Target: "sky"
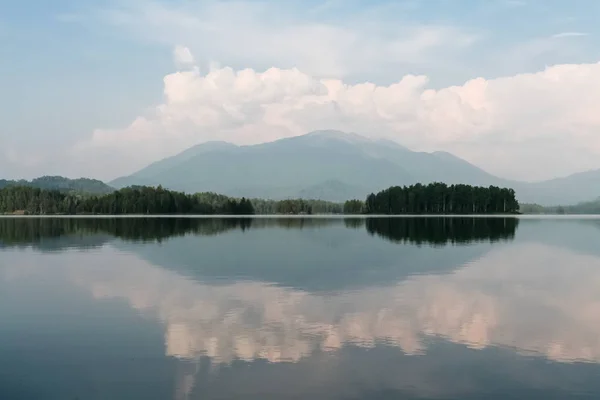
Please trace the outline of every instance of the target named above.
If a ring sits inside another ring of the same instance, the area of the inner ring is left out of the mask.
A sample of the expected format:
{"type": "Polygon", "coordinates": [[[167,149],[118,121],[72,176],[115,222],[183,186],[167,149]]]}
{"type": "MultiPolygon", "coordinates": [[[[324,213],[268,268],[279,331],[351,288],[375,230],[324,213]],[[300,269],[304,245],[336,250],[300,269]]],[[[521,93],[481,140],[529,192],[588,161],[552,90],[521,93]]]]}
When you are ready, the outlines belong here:
{"type": "Polygon", "coordinates": [[[151,162],[175,154],[196,144],[216,139],[249,145],[324,129],[338,129],[370,137],[391,139],[417,151],[449,151],[500,177],[529,181],[542,180],[600,167],[600,24],[600,2],[593,0],[279,0],[98,0],[90,3],[74,0],[0,0],[0,178],[29,178],[44,175],[84,176],[107,180],[132,173],[151,162]]]}

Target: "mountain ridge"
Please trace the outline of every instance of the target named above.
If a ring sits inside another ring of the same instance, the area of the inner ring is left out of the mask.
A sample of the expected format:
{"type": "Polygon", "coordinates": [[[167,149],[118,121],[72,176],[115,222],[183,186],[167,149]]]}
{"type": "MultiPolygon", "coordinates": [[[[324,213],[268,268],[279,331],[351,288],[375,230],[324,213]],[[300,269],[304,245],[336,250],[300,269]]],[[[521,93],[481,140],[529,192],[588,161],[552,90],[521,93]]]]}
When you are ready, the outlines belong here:
{"type": "Polygon", "coordinates": [[[521,203],[535,203],[544,206],[567,206],[597,200],[600,196],[600,169],[581,172],[540,182],[525,182],[504,179],[493,175],[461,158],[445,151],[416,152],[388,139],[372,139],[339,131],[323,130],[299,136],[253,145],[237,145],[222,141],[212,141],[193,146],[173,156],[154,162],[130,175],[115,179],[107,184],[99,180],[86,178],[72,179],[59,176],[45,176],[30,180],[0,180],[0,187],[16,185],[58,190],[62,192],[101,195],[128,186],[162,186],[169,189],[187,192],[215,192],[234,197],[261,198],[278,200],[290,198],[319,199],[340,202],[353,198],[364,199],[366,195],[389,187],[420,183],[443,182],[449,184],[463,183],[478,186],[497,186],[514,188],[521,203]]]}
{"type": "Polygon", "coordinates": [[[305,134],[264,143],[240,146],[222,141],[215,141],[199,144],[170,157],[155,162],[130,175],[114,179],[108,184],[118,188],[133,185],[163,186],[170,189],[189,192],[212,191],[232,196],[258,197],[280,199],[296,197],[340,201],[350,198],[364,198],[367,194],[390,186],[437,182],[452,184],[462,183],[479,186],[501,186],[514,188],[521,202],[545,204],[572,204],[600,197],[600,186],[597,191],[592,183],[600,181],[600,170],[581,173],[567,177],[532,183],[510,180],[497,177],[459,157],[445,151],[425,152],[415,152],[393,141],[385,139],[371,139],[361,135],[334,130],[319,130],[305,134]]]}
{"type": "Polygon", "coordinates": [[[51,176],[47,175],[33,179],[30,181],[22,179],[20,180],[8,180],[0,179],[0,189],[9,186],[24,186],[50,190],[58,190],[67,193],[83,193],[97,195],[107,194],[112,192],[116,189],[99,180],[88,178],[80,178],[72,179],[61,176],[51,176]]]}

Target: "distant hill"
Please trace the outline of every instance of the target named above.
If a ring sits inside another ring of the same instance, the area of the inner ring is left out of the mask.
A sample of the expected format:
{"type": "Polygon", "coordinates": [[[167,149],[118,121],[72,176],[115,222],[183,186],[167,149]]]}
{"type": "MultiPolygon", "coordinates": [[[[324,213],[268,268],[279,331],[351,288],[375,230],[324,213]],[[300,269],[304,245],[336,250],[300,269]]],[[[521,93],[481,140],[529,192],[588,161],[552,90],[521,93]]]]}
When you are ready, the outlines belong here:
{"type": "Polygon", "coordinates": [[[594,201],[586,202],[571,206],[566,207],[566,212],[584,214],[600,214],[600,198],[594,201]]]}
{"type": "Polygon", "coordinates": [[[338,201],[354,198],[364,199],[368,193],[375,192],[393,185],[407,185],[418,183],[444,182],[448,184],[462,183],[480,186],[491,185],[514,188],[520,202],[546,204],[573,204],[600,196],[600,170],[545,182],[529,183],[506,180],[495,176],[460,158],[445,152],[414,152],[390,140],[373,140],[355,134],[328,130],[256,145],[238,146],[224,142],[209,142],[195,146],[177,155],[156,162],[131,175],[116,179],[109,184],[117,188],[133,185],[163,186],[170,189],[191,192],[212,191],[235,197],[267,198],[278,199],[299,197],[338,201]]]}
{"type": "Polygon", "coordinates": [[[156,162],[133,174],[110,182],[112,186],[119,188],[137,184],[142,185],[162,185],[171,189],[191,192],[202,191],[212,191],[232,196],[242,196],[280,199],[293,197],[314,198],[335,201],[345,200],[349,198],[363,198],[369,193],[386,187],[421,182],[443,181],[448,183],[495,184],[501,180],[458,158],[446,153],[425,153],[413,152],[392,141],[373,140],[357,135],[334,131],[317,131],[305,135],[252,146],[237,146],[222,142],[209,142],[191,148],[175,156],[156,162]]]}
{"type": "Polygon", "coordinates": [[[567,205],[544,206],[537,204],[521,204],[521,212],[525,214],[583,214],[596,215],[600,214],[600,198],[592,201],[577,203],[579,204],[567,205]]]}
{"type": "Polygon", "coordinates": [[[594,170],[575,174],[569,176],[535,183],[525,183],[519,182],[514,184],[513,187],[522,198],[524,202],[535,203],[548,206],[559,205],[572,205],[581,203],[591,201],[600,197],[600,170],[594,170]]]}
{"type": "Polygon", "coordinates": [[[58,190],[67,193],[81,193],[99,195],[113,192],[115,189],[112,187],[99,180],[85,178],[71,179],[59,176],[43,176],[30,181],[24,180],[6,180],[0,179],[0,189],[7,186],[26,186],[49,190],[58,190]]]}

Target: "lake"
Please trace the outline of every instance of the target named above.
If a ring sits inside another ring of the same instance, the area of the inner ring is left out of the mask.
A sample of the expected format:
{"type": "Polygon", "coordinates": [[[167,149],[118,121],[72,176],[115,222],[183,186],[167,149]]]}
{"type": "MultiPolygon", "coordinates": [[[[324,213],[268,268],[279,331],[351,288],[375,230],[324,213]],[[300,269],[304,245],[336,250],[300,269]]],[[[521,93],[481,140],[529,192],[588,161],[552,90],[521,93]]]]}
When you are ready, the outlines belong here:
{"type": "Polygon", "coordinates": [[[599,399],[600,391],[600,220],[591,218],[414,218],[0,218],[0,399],[128,399],[599,399]]]}

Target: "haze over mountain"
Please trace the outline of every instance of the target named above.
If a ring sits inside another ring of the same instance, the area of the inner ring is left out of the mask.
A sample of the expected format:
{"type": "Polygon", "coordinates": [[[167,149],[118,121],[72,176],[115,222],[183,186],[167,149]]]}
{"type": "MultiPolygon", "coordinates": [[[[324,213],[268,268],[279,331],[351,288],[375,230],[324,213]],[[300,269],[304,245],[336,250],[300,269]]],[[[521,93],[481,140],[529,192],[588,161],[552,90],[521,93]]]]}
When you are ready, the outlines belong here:
{"type": "Polygon", "coordinates": [[[85,178],[71,179],[59,176],[43,176],[30,181],[26,180],[8,180],[0,179],[0,189],[9,186],[25,186],[48,190],[58,190],[65,193],[82,193],[100,195],[110,193],[115,190],[100,180],[85,178]]]}
{"type": "Polygon", "coordinates": [[[444,182],[448,184],[494,185],[515,188],[520,202],[536,202],[542,204],[569,204],[600,197],[600,188],[592,183],[600,181],[600,171],[592,171],[550,181],[535,183],[516,182],[496,177],[458,157],[446,152],[414,152],[394,142],[385,140],[372,140],[356,134],[330,130],[322,130],[299,136],[256,145],[238,146],[224,142],[209,142],[195,146],[181,153],[154,163],[131,175],[116,179],[109,184],[118,188],[134,185],[163,186],[170,189],[189,192],[212,191],[232,196],[256,197],[277,199],[295,197],[324,199],[334,201],[341,201],[351,198],[363,199],[369,192],[375,192],[393,185],[408,185],[416,183],[444,182]]]}

